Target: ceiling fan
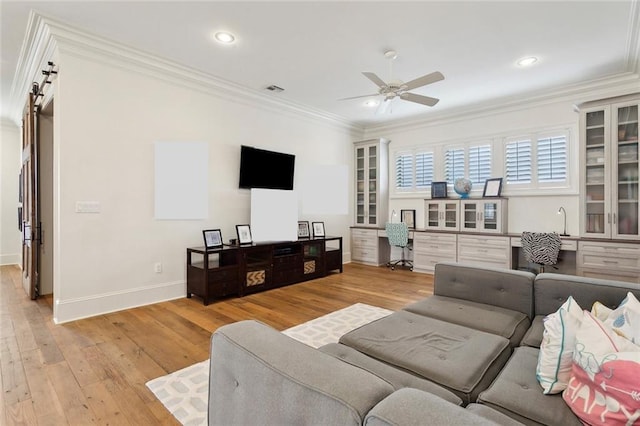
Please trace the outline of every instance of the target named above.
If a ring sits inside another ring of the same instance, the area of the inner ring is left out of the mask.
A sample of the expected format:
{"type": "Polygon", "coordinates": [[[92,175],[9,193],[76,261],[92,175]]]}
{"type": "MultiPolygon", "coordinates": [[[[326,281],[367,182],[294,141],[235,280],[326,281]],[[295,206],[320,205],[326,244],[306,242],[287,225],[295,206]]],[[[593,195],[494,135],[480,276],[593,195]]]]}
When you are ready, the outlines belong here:
{"type": "MultiPolygon", "coordinates": [[[[398,80],[391,80],[388,84],[384,81],[373,72],[363,72],[362,74],[378,86],[378,93],[344,98],[339,100],[347,100],[375,96],[380,95],[384,97],[377,112],[385,111],[392,100],[396,98],[432,107],[438,103],[439,99],[409,92],[409,91],[444,79],[443,74],[437,71],[425,75],[405,83],[398,80]]],[[[397,57],[397,53],[393,50],[389,50],[384,53],[385,57],[390,60],[391,75],[393,79],[393,62],[397,57]]]]}

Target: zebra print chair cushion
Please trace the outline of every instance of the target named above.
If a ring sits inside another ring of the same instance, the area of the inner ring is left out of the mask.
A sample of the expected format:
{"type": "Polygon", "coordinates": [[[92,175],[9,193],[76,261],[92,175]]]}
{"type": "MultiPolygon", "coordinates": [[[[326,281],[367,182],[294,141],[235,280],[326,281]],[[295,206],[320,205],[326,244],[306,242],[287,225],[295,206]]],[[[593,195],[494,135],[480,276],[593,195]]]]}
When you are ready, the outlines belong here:
{"type": "Polygon", "coordinates": [[[548,233],[522,232],[521,239],[522,246],[526,260],[529,262],[545,265],[554,265],[557,263],[558,255],[560,250],[561,242],[560,236],[556,233],[548,233]]]}

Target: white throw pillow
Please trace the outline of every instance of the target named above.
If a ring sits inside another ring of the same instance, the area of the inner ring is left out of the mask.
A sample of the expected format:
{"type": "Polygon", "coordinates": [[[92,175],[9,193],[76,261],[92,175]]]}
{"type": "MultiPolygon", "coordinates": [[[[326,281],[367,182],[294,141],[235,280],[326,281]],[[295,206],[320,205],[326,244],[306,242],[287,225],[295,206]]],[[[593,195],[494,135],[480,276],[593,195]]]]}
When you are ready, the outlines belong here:
{"type": "Polygon", "coordinates": [[[570,296],[556,312],[546,316],[544,320],[544,332],[539,354],[536,375],[538,381],[542,387],[545,394],[556,394],[565,389],[571,376],[572,359],[575,343],[575,337],[583,316],[582,310],[575,300],[570,296]]]}
{"type": "Polygon", "coordinates": [[[593,316],[604,322],[609,316],[610,314],[613,310],[605,305],[598,301],[596,301],[592,306],[591,313],[593,316]]]}
{"type": "Polygon", "coordinates": [[[640,303],[632,292],[628,292],[626,297],[615,310],[611,311],[604,323],[619,335],[627,339],[636,344],[640,344],[640,303]]]}

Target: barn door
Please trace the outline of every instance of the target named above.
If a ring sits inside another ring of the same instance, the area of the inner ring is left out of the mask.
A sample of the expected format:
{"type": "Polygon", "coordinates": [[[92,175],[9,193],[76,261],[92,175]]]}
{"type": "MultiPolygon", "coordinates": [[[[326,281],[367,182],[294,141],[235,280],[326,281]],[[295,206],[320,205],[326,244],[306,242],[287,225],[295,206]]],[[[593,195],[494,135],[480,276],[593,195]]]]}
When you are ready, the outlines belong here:
{"type": "Polygon", "coordinates": [[[23,211],[22,256],[23,287],[32,299],[36,299],[39,293],[39,272],[40,230],[38,177],[38,107],[36,106],[37,86],[33,85],[35,94],[30,92],[23,120],[22,158],[22,180],[23,196],[22,203],[23,211]]]}

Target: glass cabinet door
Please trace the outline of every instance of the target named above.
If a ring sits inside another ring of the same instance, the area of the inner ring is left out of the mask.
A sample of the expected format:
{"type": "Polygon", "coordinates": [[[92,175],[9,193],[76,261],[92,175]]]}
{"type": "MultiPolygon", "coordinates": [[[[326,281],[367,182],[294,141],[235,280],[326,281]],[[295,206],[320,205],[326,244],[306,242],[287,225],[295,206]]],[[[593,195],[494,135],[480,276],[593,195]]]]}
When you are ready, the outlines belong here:
{"type": "Polygon", "coordinates": [[[441,214],[438,202],[427,202],[426,228],[437,229],[440,225],[440,220],[441,214]]]}
{"type": "Polygon", "coordinates": [[[611,114],[616,123],[613,127],[614,131],[612,135],[613,142],[614,174],[617,183],[613,188],[614,193],[613,202],[613,236],[619,238],[637,238],[639,234],[639,174],[640,170],[639,163],[638,134],[638,104],[616,107],[611,114]]]}
{"type": "Polygon", "coordinates": [[[357,148],[356,151],[356,224],[365,224],[365,148],[357,148]]]}
{"type": "Polygon", "coordinates": [[[484,230],[493,231],[498,231],[498,219],[499,221],[498,212],[498,207],[497,203],[493,202],[484,202],[483,205],[482,224],[484,230]]]}
{"type": "Polygon", "coordinates": [[[444,211],[443,216],[444,220],[443,227],[450,230],[457,230],[458,228],[459,214],[458,203],[452,202],[445,202],[444,205],[444,211]]]}
{"type": "Polygon", "coordinates": [[[478,207],[477,203],[473,202],[464,202],[462,205],[462,213],[463,217],[462,228],[469,230],[477,229],[478,221],[478,207]]]}
{"type": "Polygon", "coordinates": [[[377,158],[377,146],[370,146],[368,149],[368,168],[369,196],[368,219],[368,223],[375,226],[378,222],[377,217],[377,204],[378,202],[377,197],[378,181],[377,158]]]}
{"type": "Polygon", "coordinates": [[[590,234],[599,234],[603,235],[607,234],[608,212],[606,208],[607,192],[606,178],[608,174],[606,148],[606,127],[606,109],[602,109],[586,113],[585,143],[586,157],[585,198],[585,233],[590,234]]]}

